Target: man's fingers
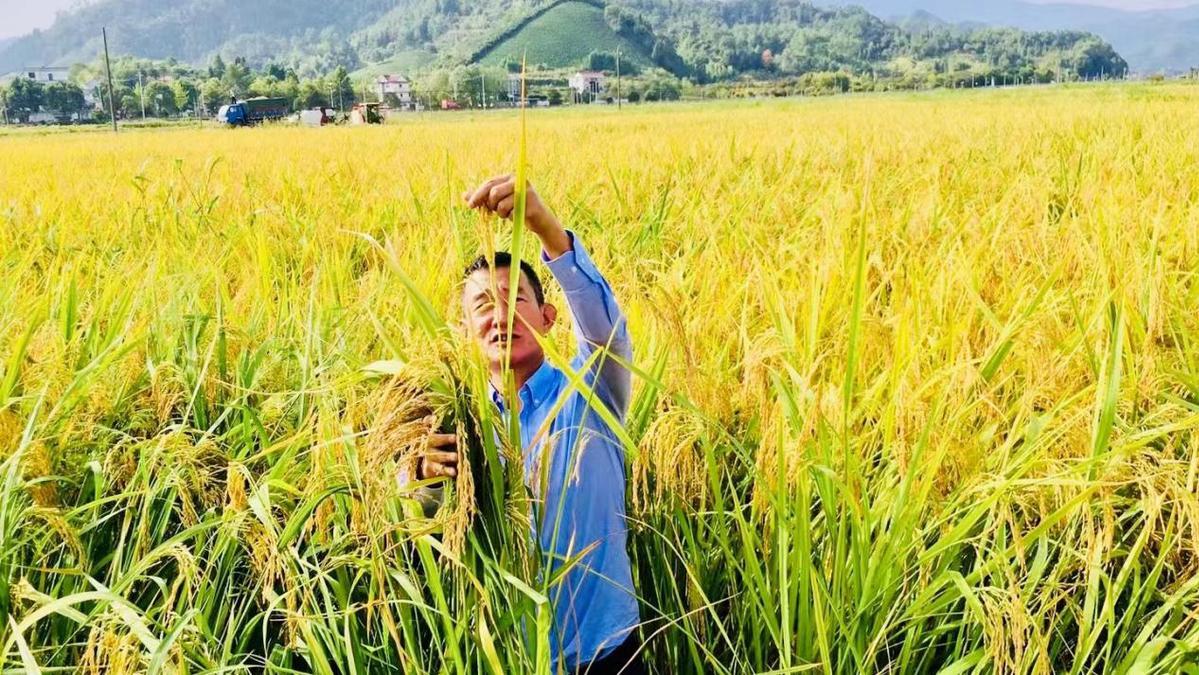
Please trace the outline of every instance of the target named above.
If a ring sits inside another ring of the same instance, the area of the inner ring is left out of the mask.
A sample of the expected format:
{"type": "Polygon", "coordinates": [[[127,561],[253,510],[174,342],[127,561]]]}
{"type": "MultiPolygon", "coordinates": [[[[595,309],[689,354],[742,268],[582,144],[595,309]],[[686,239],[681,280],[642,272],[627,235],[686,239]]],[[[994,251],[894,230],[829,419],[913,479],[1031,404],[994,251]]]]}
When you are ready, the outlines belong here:
{"type": "Polygon", "coordinates": [[[456,452],[430,451],[422,455],[419,463],[418,474],[420,478],[425,479],[440,477],[452,477],[456,476],[459,458],[456,452]]]}
{"type": "Polygon", "coordinates": [[[510,194],[509,196],[500,201],[495,210],[500,217],[506,219],[510,218],[515,206],[515,194],[510,194]]]}
{"type": "Polygon", "coordinates": [[[424,463],[424,469],[423,474],[426,479],[438,477],[452,477],[456,476],[456,467],[443,464],[428,459],[424,463]]]}
{"type": "Polygon", "coordinates": [[[432,451],[425,454],[424,456],[427,461],[435,462],[439,464],[448,465],[456,464],[458,461],[458,455],[454,452],[444,452],[432,451]]]}
{"type": "Polygon", "coordinates": [[[430,434],[427,439],[428,447],[433,448],[454,447],[457,443],[457,436],[454,434],[430,434]]]}
{"type": "Polygon", "coordinates": [[[492,190],[496,186],[511,180],[511,176],[497,176],[486,181],[473,191],[468,193],[467,203],[470,208],[478,208],[487,204],[492,190]]]}
{"type": "Polygon", "coordinates": [[[493,186],[489,192],[487,200],[488,208],[493,211],[498,211],[499,205],[507,198],[514,195],[514,183],[509,180],[493,186]]]}
{"type": "Polygon", "coordinates": [[[466,197],[467,205],[471,208],[477,208],[485,204],[487,196],[496,179],[493,179],[486,182],[477,188],[466,193],[466,197]]]}

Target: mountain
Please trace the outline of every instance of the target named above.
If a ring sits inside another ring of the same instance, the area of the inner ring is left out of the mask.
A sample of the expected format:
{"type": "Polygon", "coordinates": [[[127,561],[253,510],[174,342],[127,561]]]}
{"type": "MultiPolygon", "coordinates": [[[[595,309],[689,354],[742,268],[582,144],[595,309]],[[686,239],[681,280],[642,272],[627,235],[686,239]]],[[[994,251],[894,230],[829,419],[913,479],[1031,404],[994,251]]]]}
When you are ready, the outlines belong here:
{"type": "Polygon", "coordinates": [[[957,0],[828,0],[841,5],[858,5],[880,16],[898,19],[920,11],[950,22],[971,22],[1033,30],[1079,30],[1091,32],[1111,43],[1136,72],[1184,72],[1199,65],[1199,4],[1175,9],[1132,11],[1082,4],[1042,4],[1009,0],[974,0],[968,3],[957,0]]]}
{"type": "Polygon", "coordinates": [[[565,1],[551,4],[496,36],[467,57],[466,61],[491,65],[497,65],[524,60],[529,64],[550,68],[565,68],[588,62],[592,52],[621,53],[626,65],[649,66],[652,60],[650,48],[619,32],[606,21],[603,3],[582,1],[565,1]]]}
{"type": "MultiPolygon", "coordinates": [[[[872,77],[902,78],[915,87],[964,77],[981,81],[1006,77],[1043,81],[1067,70],[1079,77],[1122,72],[1127,65],[1111,47],[1092,35],[1079,31],[1031,33],[935,23],[936,13],[917,15],[906,27],[886,22],[858,7],[818,7],[805,0],[407,0],[137,0],[98,0],[60,16],[51,27],[0,46],[0,74],[28,64],[62,65],[94,61],[100,52],[100,28],[107,25],[112,53],[203,64],[216,55],[257,67],[270,63],[289,66],[302,76],[317,76],[340,66],[365,72],[392,66],[410,69],[478,63],[500,64],[527,53],[531,64],[562,68],[610,62],[618,50],[631,66],[651,66],[701,81],[725,80],[745,74],[797,75],[822,71],[847,71],[872,77]]],[[[948,10],[951,0],[861,0],[909,16],[906,3],[930,2],[935,10],[948,10]]]]}
{"type": "Polygon", "coordinates": [[[28,65],[63,65],[94,60],[102,50],[101,27],[107,25],[110,50],[115,54],[130,54],[148,58],[200,61],[221,50],[236,51],[249,58],[289,52],[307,45],[336,52],[336,42],[345,35],[373,23],[395,4],[390,0],[182,0],[167,3],[160,0],[102,0],[59,15],[50,28],[24,36],[0,47],[0,73],[28,65]]]}

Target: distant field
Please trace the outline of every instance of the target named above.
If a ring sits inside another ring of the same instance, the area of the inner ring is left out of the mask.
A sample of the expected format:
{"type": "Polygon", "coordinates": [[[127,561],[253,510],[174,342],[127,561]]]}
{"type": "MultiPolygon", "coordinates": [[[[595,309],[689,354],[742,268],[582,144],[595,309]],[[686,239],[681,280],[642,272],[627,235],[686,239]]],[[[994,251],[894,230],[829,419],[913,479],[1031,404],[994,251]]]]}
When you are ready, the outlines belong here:
{"type": "MultiPolygon", "coordinates": [[[[652,673],[1195,673],[1199,664],[1199,87],[1135,85],[1031,89],[529,111],[530,178],[590,250],[627,312],[635,345],[634,400],[627,424],[630,545],[652,673]]],[[[510,231],[460,208],[461,190],[516,163],[517,114],[499,112],[412,116],[382,127],[145,130],[120,134],[0,135],[0,606],[4,668],[14,672],[547,673],[552,583],[524,545],[530,506],[523,489],[511,492],[503,546],[452,537],[470,522],[421,516],[394,481],[403,444],[383,441],[380,367],[456,373],[455,403],[491,405],[474,356],[454,329],[462,265],[510,231]]],[[[562,326],[551,343],[565,354],[573,339],[562,326]]]]}
{"type": "Polygon", "coordinates": [[[421,70],[436,59],[436,55],[430,52],[421,50],[406,50],[386,61],[366,66],[351,73],[351,78],[356,80],[361,79],[373,79],[381,75],[409,75],[415,71],[421,70]]]}
{"type": "Polygon", "coordinates": [[[529,64],[543,64],[551,68],[579,67],[584,65],[589,54],[593,51],[621,52],[627,64],[648,65],[649,60],[643,49],[618,35],[607,25],[602,10],[589,4],[568,2],[551,9],[539,17],[531,21],[513,36],[498,45],[480,61],[487,65],[501,65],[508,59],[519,61],[525,55],[529,64]]]}

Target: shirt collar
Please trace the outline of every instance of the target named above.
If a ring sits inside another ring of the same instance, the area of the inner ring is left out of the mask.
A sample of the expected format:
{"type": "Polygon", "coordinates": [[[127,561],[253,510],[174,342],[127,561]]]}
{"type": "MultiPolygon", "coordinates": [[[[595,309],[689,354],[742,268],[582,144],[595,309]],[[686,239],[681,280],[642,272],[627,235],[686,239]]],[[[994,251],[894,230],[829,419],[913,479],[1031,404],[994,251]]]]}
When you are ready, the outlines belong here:
{"type": "MultiPolygon", "coordinates": [[[[521,388],[518,394],[525,406],[539,407],[552,394],[553,376],[557,370],[544,358],[542,363],[521,388]]],[[[490,388],[492,401],[502,410],[506,410],[502,394],[492,384],[490,388]]]]}

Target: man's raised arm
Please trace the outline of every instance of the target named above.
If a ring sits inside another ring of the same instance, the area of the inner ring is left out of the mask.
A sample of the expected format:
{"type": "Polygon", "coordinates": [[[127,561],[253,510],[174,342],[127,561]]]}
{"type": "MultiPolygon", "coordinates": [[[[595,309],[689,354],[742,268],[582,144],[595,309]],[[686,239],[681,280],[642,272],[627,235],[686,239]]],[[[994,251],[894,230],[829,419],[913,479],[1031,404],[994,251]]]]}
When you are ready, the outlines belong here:
{"type": "MultiPolygon", "coordinates": [[[[617,415],[623,418],[629,404],[631,392],[631,374],[619,361],[631,361],[632,349],[625,318],[608,283],[600,273],[575,235],[564,228],[552,211],[543,204],[532,186],[528,184],[526,195],[526,225],[542,242],[542,259],[564,292],[572,317],[579,348],[579,360],[584,363],[598,349],[606,349],[608,353],[597,355],[598,375],[595,382],[597,390],[617,415]]],[[[464,196],[472,208],[486,208],[505,218],[511,218],[515,207],[515,180],[511,175],[489,180],[477,190],[464,196]]]]}

